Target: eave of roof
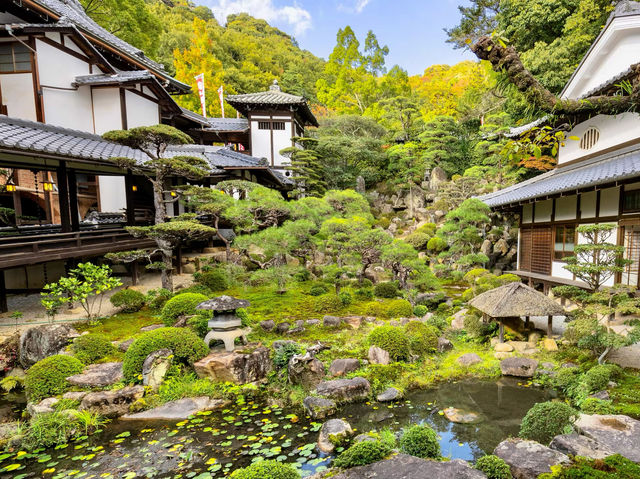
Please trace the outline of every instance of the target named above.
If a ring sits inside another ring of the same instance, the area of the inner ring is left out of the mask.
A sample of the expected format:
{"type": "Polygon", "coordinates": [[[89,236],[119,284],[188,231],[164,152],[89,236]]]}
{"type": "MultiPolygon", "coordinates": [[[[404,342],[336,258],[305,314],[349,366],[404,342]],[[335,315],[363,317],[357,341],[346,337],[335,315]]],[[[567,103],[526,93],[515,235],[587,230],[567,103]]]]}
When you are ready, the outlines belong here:
{"type": "Polygon", "coordinates": [[[159,77],[168,82],[178,91],[186,93],[192,90],[190,86],[177,80],[169,75],[160,64],[145,56],[143,52],[129,44],[103,28],[87,15],[77,0],[20,0],[20,4],[25,4],[40,11],[53,19],[58,21],[62,19],[73,24],[94,42],[125,57],[131,62],[150,70],[159,77]]]}
{"type": "Polygon", "coordinates": [[[557,167],[553,170],[528,180],[492,193],[481,196],[478,198],[491,207],[500,207],[566,193],[572,193],[600,185],[609,184],[629,180],[640,176],[640,146],[635,145],[619,150],[569,165],[557,167]]]}

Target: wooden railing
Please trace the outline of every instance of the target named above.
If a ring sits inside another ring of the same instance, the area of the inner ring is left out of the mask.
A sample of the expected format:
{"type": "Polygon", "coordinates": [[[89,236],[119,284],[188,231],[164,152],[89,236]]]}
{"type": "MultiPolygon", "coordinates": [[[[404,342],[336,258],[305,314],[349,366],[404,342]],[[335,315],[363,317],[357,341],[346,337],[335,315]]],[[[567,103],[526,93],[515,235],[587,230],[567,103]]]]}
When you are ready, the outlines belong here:
{"type": "Polygon", "coordinates": [[[58,260],[96,256],[112,252],[143,248],[153,246],[154,242],[148,239],[139,239],[135,238],[122,228],[109,228],[67,233],[40,234],[24,236],[0,238],[0,269],[4,269],[58,260]]]}

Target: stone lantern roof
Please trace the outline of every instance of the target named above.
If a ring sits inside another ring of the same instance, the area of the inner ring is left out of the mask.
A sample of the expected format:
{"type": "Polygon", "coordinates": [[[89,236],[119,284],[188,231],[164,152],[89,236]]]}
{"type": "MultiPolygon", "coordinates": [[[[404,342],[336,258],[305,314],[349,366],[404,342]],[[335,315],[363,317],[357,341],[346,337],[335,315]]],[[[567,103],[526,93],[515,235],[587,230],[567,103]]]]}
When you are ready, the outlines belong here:
{"type": "Polygon", "coordinates": [[[247,300],[240,299],[225,295],[202,302],[197,305],[196,309],[199,310],[228,311],[236,310],[240,308],[245,308],[250,306],[250,302],[247,300]]]}

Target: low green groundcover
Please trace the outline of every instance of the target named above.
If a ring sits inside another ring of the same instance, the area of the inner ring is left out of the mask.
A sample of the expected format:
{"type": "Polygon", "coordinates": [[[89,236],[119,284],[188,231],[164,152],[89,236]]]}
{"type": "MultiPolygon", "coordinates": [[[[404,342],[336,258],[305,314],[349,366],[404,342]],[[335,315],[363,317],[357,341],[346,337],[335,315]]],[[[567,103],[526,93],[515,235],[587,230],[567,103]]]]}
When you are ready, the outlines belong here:
{"type": "Polygon", "coordinates": [[[640,465],[637,464],[618,454],[607,457],[602,460],[595,460],[582,457],[576,457],[574,463],[569,466],[551,466],[552,472],[539,475],[539,479],[635,479],[640,478],[640,465]]]}
{"type": "Polygon", "coordinates": [[[245,468],[239,469],[233,472],[230,477],[233,479],[300,479],[300,473],[292,466],[287,464],[283,464],[274,460],[263,460],[254,463],[245,468]]]}
{"type": "Polygon", "coordinates": [[[380,441],[364,441],[355,444],[340,454],[340,455],[334,462],[335,467],[348,468],[370,464],[381,460],[390,454],[391,448],[386,444],[380,441]]]}

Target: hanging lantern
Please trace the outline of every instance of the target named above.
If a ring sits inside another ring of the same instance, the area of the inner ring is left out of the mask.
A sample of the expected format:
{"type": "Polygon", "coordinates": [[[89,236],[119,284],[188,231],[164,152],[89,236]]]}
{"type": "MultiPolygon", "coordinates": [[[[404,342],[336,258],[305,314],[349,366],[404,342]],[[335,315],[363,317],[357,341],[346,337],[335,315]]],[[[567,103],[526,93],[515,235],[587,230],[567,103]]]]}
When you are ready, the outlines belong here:
{"type": "Polygon", "coordinates": [[[48,180],[42,183],[43,189],[44,191],[48,192],[52,192],[54,189],[54,183],[51,181],[48,180]]]}
{"type": "Polygon", "coordinates": [[[137,192],[138,188],[137,185],[132,185],[132,190],[133,192],[137,192]]]}
{"type": "Polygon", "coordinates": [[[16,190],[16,185],[11,181],[5,185],[5,190],[8,192],[15,192],[16,190]]]}
{"type": "Polygon", "coordinates": [[[170,196],[175,198],[176,197],[178,196],[176,191],[170,191],[170,196]]]}

